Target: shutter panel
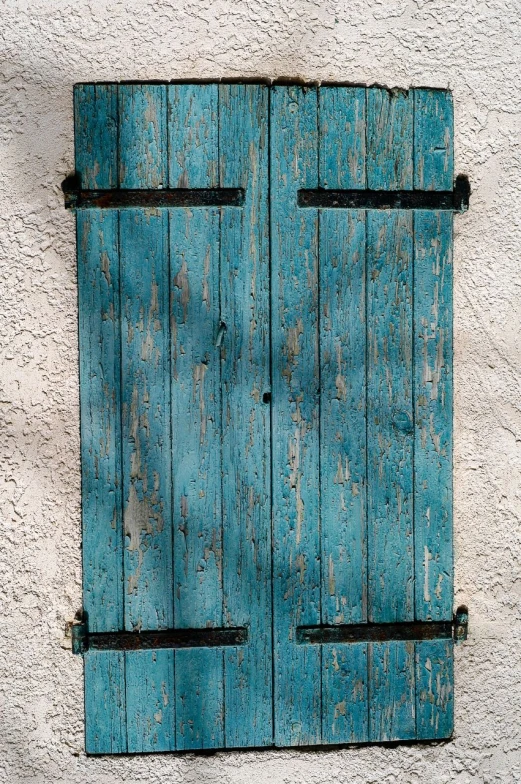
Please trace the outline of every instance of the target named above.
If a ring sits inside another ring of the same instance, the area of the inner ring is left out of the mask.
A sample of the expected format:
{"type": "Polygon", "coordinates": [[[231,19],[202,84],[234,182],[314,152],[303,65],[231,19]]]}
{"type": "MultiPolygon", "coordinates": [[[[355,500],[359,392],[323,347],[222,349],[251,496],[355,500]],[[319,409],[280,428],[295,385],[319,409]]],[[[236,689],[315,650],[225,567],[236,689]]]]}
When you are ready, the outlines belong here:
{"type": "Polygon", "coordinates": [[[453,641],[446,634],[452,620],[452,215],[446,208],[410,208],[402,194],[453,189],[452,95],[442,90],[389,91],[376,88],[176,84],[106,84],[75,87],[76,168],[81,182],[77,205],[82,461],[84,603],[88,629],[85,659],[86,748],[89,754],[323,744],[450,737],[452,731],[453,641]]]}
{"type": "Polygon", "coordinates": [[[84,591],[89,633],[247,627],[249,647],[130,650],[88,650],[85,655],[86,748],[89,753],[116,753],[268,744],[272,742],[271,633],[270,463],[263,458],[270,452],[269,411],[262,398],[269,390],[269,308],[267,148],[268,91],[253,85],[80,85],[75,89],[76,165],[84,191],[158,191],[167,188],[191,189],[242,187],[246,195],[242,209],[213,207],[78,209],[78,269],[80,306],[84,591]],[[215,345],[221,321],[227,328],[220,348],[215,345]]]}
{"type": "Polygon", "coordinates": [[[327,190],[374,191],[448,190],[453,182],[451,96],[445,91],[413,90],[409,92],[337,87],[312,88],[275,86],[272,90],[271,137],[272,327],[273,425],[275,741],[279,746],[448,737],[452,731],[452,640],[392,639],[395,624],[452,620],[451,422],[451,213],[412,209],[327,209],[327,190]],[[317,188],[312,207],[298,210],[297,190],[317,188]],[[319,645],[301,644],[312,637],[319,645]]]}

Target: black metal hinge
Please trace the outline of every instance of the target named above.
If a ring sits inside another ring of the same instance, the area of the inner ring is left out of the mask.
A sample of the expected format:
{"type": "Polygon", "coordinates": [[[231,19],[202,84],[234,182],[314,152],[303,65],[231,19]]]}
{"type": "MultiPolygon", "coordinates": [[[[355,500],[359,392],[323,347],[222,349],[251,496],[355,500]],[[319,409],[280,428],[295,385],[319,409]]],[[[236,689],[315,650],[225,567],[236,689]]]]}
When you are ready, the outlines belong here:
{"type": "Polygon", "coordinates": [[[246,627],[222,628],[174,629],[138,632],[131,631],[103,632],[89,633],[86,619],[74,624],[71,629],[72,649],[73,654],[83,655],[90,650],[104,651],[113,650],[125,651],[163,649],[175,649],[230,646],[244,645],[248,640],[248,631],[246,627]]]}
{"type": "Polygon", "coordinates": [[[244,190],[240,188],[217,188],[195,189],[188,188],[172,189],[127,189],[93,190],[81,189],[79,177],[75,175],[65,179],[62,184],[66,209],[76,210],[91,209],[159,208],[190,207],[219,207],[226,206],[241,207],[244,203],[244,190]]]}
{"type": "Polygon", "coordinates": [[[297,628],[297,643],[305,644],[350,643],[404,641],[415,641],[445,639],[451,639],[456,643],[466,640],[468,635],[468,609],[462,606],[457,609],[452,621],[439,621],[379,623],[353,624],[329,626],[310,626],[297,628]]]}
{"type": "Polygon", "coordinates": [[[315,189],[299,189],[297,199],[299,207],[308,208],[322,208],[384,210],[394,209],[407,210],[434,210],[451,211],[459,213],[468,210],[471,190],[468,178],[464,175],[460,175],[456,178],[454,189],[449,191],[395,190],[377,190],[361,189],[329,190],[321,188],[315,189]]]}

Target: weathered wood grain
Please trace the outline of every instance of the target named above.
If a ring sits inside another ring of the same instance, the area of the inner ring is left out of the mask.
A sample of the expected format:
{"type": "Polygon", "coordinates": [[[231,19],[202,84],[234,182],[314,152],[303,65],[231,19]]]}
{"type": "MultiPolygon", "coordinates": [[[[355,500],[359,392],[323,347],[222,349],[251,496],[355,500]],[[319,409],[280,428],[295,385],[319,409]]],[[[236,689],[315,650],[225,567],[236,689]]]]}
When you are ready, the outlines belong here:
{"type": "MultiPolygon", "coordinates": [[[[201,210],[188,209],[170,210],[172,362],[172,402],[174,525],[174,588],[175,624],[177,628],[219,626],[223,625],[221,385],[220,350],[215,346],[220,317],[220,211],[214,208],[201,210]]],[[[201,188],[218,186],[218,85],[178,85],[169,87],[169,171],[176,181],[169,184],[201,188]]],[[[179,749],[223,746],[223,653],[221,649],[176,651],[176,704],[177,740],[179,749]]]]}
{"type": "MultiPolygon", "coordinates": [[[[320,414],[322,623],[356,622],[367,618],[366,529],[366,504],[365,349],[366,335],[365,312],[365,214],[360,212],[338,215],[322,210],[319,214],[320,228],[320,414]]],[[[326,88],[319,89],[319,155],[320,169],[319,188],[364,188],[366,184],[366,91],[361,88],[326,88]]],[[[353,646],[325,645],[322,652],[322,743],[336,743],[367,740],[367,677],[366,644],[353,646]]]]}
{"type": "Polygon", "coordinates": [[[370,189],[408,190],[413,188],[413,115],[414,101],[412,92],[373,88],[367,90],[367,184],[370,189]]]}
{"type": "Polygon", "coordinates": [[[123,580],[121,492],[120,408],[121,402],[120,377],[120,342],[118,220],[117,214],[95,211],[77,216],[77,235],[79,311],[82,491],[84,609],[87,613],[91,631],[115,631],[123,626],[123,580]]]}
{"type": "Polygon", "coordinates": [[[219,93],[220,183],[222,187],[237,186],[244,188],[246,197],[243,209],[223,208],[221,228],[221,319],[226,325],[221,347],[222,366],[223,446],[223,568],[225,625],[249,625],[249,642],[245,647],[225,649],[226,745],[230,747],[269,745],[273,742],[272,710],[271,571],[271,504],[270,407],[262,398],[270,390],[270,374],[268,170],[268,88],[257,85],[220,85],[219,93]]]}
{"type": "Polygon", "coordinates": [[[444,213],[416,212],[415,218],[414,315],[415,458],[414,484],[415,490],[415,558],[416,618],[424,620],[449,620],[452,616],[453,595],[452,582],[452,318],[452,217],[444,213]]]}
{"type": "Polygon", "coordinates": [[[126,716],[125,654],[118,652],[90,652],[84,659],[85,681],[85,709],[86,719],[85,746],[87,754],[118,754],[127,752],[126,716]]]}
{"type": "Polygon", "coordinates": [[[75,89],[76,165],[83,189],[244,188],[243,207],[95,210],[77,214],[78,241],[85,607],[91,631],[247,626],[249,642],[235,648],[88,652],[85,657],[86,747],[89,753],[443,738],[451,736],[453,719],[453,641],[296,644],[297,625],[449,621],[452,613],[452,310],[452,215],[435,210],[332,210],[297,207],[299,188],[445,191],[453,187],[452,100],[448,91],[244,85],[127,85],[78,85],[75,89]]]}
{"type": "MultiPolygon", "coordinates": [[[[416,211],[414,215],[414,403],[415,407],[414,520],[415,552],[415,610],[417,618],[426,620],[451,619],[453,609],[452,500],[452,216],[448,213],[416,211]]],[[[436,190],[451,188],[453,180],[453,119],[452,96],[448,91],[419,89],[415,91],[415,187],[436,190]]],[[[433,642],[416,644],[416,701],[418,738],[441,738],[451,736],[453,723],[453,643],[433,642]]]]}
{"type": "Polygon", "coordinates": [[[167,152],[168,146],[166,130],[166,86],[154,84],[124,84],[119,86],[119,187],[132,189],[157,188],[166,187],[167,177],[167,152]]]}
{"type": "Polygon", "coordinates": [[[414,185],[415,189],[440,191],[452,189],[454,176],[453,167],[453,111],[452,94],[447,90],[415,89],[414,94],[414,185]]]}
{"type": "Polygon", "coordinates": [[[416,669],[416,736],[418,740],[447,738],[452,735],[453,727],[454,693],[453,652],[454,643],[450,640],[438,640],[440,641],[419,642],[415,643],[416,669]]]}
{"type": "Polygon", "coordinates": [[[330,189],[366,189],[366,92],[365,88],[339,87],[326,87],[319,88],[319,187],[330,189]]]}
{"type": "Polygon", "coordinates": [[[366,524],[366,369],[365,268],[365,217],[362,211],[351,211],[347,214],[324,210],[320,212],[320,489],[321,498],[322,623],[357,623],[367,619],[366,524]]]}
{"type": "Polygon", "coordinates": [[[367,403],[368,451],[368,503],[369,621],[386,622],[412,620],[414,616],[413,513],[413,443],[412,374],[412,215],[401,211],[379,212],[368,212],[367,244],[368,314],[367,403]]]}
{"type": "Polygon", "coordinates": [[[333,744],[368,741],[368,678],[367,643],[349,645],[343,644],[326,644],[322,646],[322,744],[333,744]]]}
{"type": "MultiPolygon", "coordinates": [[[[120,212],[120,249],[122,352],[122,465],[125,544],[124,557],[125,581],[125,628],[129,630],[169,628],[173,623],[171,452],[168,262],[168,214],[164,211],[136,209],[120,212]]],[[[119,90],[120,134],[120,187],[157,187],[163,183],[166,160],[166,105],[164,88],[157,85],[123,85],[119,90]]],[[[168,651],[154,662],[153,675],[148,671],[149,659],[138,652],[128,652],[126,656],[127,706],[132,711],[127,718],[129,750],[168,750],[174,741],[174,728],[161,728],[157,719],[157,705],[164,691],[172,695],[173,653],[168,651]],[[136,728],[136,699],[139,704],[139,734],[136,728]]]]}
{"type": "Polygon", "coordinates": [[[80,178],[80,184],[83,189],[109,189],[117,187],[118,181],[118,87],[114,84],[79,84],[74,87],[75,162],[75,169],[80,178]]]}
{"type": "Polygon", "coordinates": [[[178,84],[168,86],[168,131],[169,149],[168,172],[170,188],[192,188],[215,187],[219,186],[218,171],[218,107],[219,95],[217,85],[178,84]]]}
{"type": "Polygon", "coordinates": [[[382,741],[414,739],[416,732],[415,703],[415,642],[410,642],[369,643],[369,740],[377,742],[382,741]]]}
{"type": "Polygon", "coordinates": [[[271,286],[272,318],[272,372],[273,548],[275,739],[276,745],[299,745],[319,742],[321,737],[321,654],[318,647],[295,645],[296,625],[318,623],[320,615],[319,457],[318,257],[317,211],[299,210],[296,204],[296,191],[302,187],[316,187],[318,178],[317,143],[317,90],[298,87],[274,86],[271,93],[271,224],[272,269],[271,286]]]}
{"type": "Polygon", "coordinates": [[[175,749],[175,705],[172,687],[174,680],[174,652],[169,650],[135,652],[124,654],[132,661],[126,672],[126,693],[128,749],[133,752],[169,751],[175,749]]]}
{"type": "MultiPolygon", "coordinates": [[[[78,267],[82,488],[83,568],[84,606],[92,631],[117,630],[123,625],[123,538],[121,504],[120,405],[121,407],[118,214],[103,214],[98,210],[77,216],[77,249],[78,267]]],[[[84,187],[112,188],[117,182],[117,88],[113,85],[80,85],[75,88],[75,166],[84,187]]],[[[101,653],[85,657],[85,687],[86,749],[88,753],[117,753],[126,751],[124,657],[113,653],[101,653]]]]}

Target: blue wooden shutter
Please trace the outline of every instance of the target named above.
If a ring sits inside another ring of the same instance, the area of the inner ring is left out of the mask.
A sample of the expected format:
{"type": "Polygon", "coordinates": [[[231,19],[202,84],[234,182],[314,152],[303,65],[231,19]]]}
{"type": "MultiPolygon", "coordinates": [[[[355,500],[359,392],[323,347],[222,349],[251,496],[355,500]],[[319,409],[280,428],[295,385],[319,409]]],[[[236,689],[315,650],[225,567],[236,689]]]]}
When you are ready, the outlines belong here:
{"type": "Polygon", "coordinates": [[[452,620],[451,403],[451,212],[447,209],[398,208],[408,192],[451,191],[453,182],[451,96],[447,91],[243,85],[78,85],[75,91],[76,164],[81,190],[76,201],[80,319],[84,583],[86,748],[90,754],[277,745],[281,746],[450,737],[452,730],[452,640],[446,636],[452,620]],[[392,209],[306,205],[306,192],[320,201],[327,192],[359,194],[399,193],[392,209]],[[185,201],[167,201],[174,191],[186,194],[185,201]]]}

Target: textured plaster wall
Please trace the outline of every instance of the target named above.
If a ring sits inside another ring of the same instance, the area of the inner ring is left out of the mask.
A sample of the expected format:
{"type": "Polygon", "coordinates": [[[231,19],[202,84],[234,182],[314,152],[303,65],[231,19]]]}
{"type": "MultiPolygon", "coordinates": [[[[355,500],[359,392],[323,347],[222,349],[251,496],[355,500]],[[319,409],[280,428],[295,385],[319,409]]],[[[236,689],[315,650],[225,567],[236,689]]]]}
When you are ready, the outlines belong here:
{"type": "Polygon", "coordinates": [[[212,784],[326,782],[430,784],[521,781],[521,262],[521,0],[236,0],[63,0],[0,0],[0,512],[0,780],[9,784],[146,782],[212,784]],[[73,217],[63,210],[60,181],[73,167],[72,84],[81,80],[294,76],[312,80],[348,80],[370,84],[443,86],[454,90],[456,121],[456,171],[469,174],[473,187],[471,211],[455,220],[455,346],[456,410],[455,470],[456,600],[470,605],[471,639],[456,652],[456,730],[453,742],[438,745],[355,748],[318,753],[291,751],[220,753],[213,756],[143,756],[131,758],[87,758],[83,752],[82,662],[68,651],[63,629],[81,603],[76,277],[73,217]]]}

